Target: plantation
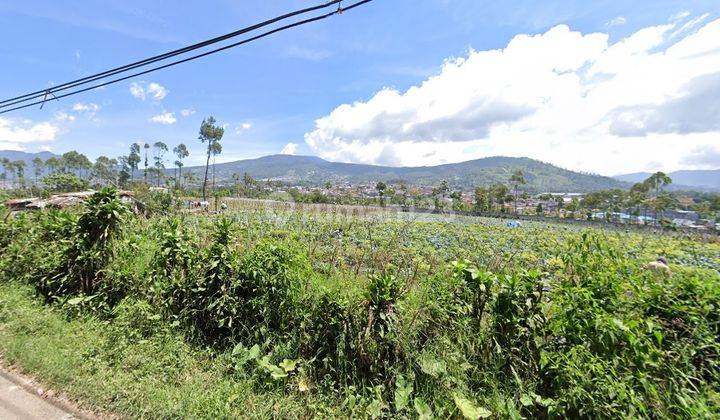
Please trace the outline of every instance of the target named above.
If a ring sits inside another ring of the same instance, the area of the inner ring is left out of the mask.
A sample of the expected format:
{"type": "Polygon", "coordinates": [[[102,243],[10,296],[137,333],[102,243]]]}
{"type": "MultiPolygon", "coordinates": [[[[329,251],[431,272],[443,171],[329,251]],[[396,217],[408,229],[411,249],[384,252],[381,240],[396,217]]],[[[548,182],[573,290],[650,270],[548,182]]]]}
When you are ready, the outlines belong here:
{"type": "Polygon", "coordinates": [[[97,407],[128,417],[261,417],[538,418],[717,418],[720,414],[720,244],[711,238],[596,230],[528,222],[513,229],[494,219],[368,212],[342,207],[243,206],[215,216],[162,211],[146,216],[133,215],[119,200],[114,189],[104,189],[78,211],[48,211],[19,214],[0,223],[0,354],[4,360],[97,407]],[[644,263],[666,256],[673,273],[669,276],[643,269],[644,263]]]}

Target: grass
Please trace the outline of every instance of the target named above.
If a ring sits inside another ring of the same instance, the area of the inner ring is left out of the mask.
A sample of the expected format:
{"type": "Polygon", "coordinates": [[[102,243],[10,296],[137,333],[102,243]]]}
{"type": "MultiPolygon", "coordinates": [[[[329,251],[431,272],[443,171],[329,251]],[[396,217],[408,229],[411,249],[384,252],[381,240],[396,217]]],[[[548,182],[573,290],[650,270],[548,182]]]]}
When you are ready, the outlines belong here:
{"type": "Polygon", "coordinates": [[[159,333],[147,339],[127,340],[105,322],[89,317],[68,318],[62,311],[45,306],[34,297],[32,289],[14,284],[0,284],[0,352],[4,360],[35,376],[51,387],[64,392],[90,404],[90,408],[100,408],[127,417],[182,418],[299,418],[308,412],[307,401],[301,394],[288,395],[282,390],[263,392],[250,380],[239,380],[227,375],[226,368],[211,352],[199,350],[184,342],[181,335],[168,331],[159,333]]]}
{"type": "Polygon", "coordinates": [[[375,417],[560,418],[712,418],[720,414],[718,386],[720,375],[720,245],[712,238],[597,230],[530,222],[513,229],[494,219],[372,212],[365,215],[337,207],[297,209],[253,203],[220,216],[163,214],[145,218],[125,214],[106,190],[79,214],[46,212],[20,217],[0,226],[0,353],[4,359],[77,398],[125,417],[169,418],[304,417],[375,417]],[[661,254],[669,258],[674,276],[655,275],[641,267],[661,254]]]}

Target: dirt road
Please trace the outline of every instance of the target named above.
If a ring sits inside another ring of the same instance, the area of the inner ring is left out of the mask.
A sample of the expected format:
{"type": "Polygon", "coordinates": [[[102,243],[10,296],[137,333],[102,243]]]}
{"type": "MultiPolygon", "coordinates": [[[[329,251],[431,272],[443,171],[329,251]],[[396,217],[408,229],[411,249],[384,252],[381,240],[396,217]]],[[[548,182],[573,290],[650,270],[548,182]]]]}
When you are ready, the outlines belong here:
{"type": "Polygon", "coordinates": [[[76,419],[77,417],[57,406],[50,403],[35,393],[31,392],[24,387],[18,384],[18,379],[13,375],[0,370],[0,419],[7,420],[25,420],[46,419],[50,420],[61,419],[76,419]]]}

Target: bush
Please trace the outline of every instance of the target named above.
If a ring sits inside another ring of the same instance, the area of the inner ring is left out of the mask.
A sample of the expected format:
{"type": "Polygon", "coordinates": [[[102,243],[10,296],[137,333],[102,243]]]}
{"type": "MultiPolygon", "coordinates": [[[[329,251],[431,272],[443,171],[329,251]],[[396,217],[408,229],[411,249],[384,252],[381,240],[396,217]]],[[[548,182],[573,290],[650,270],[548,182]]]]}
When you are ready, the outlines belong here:
{"type": "Polygon", "coordinates": [[[111,259],[111,243],[120,234],[123,219],[129,212],[118,196],[115,188],[105,188],[90,197],[71,231],[65,226],[63,232],[67,244],[62,253],[62,260],[40,278],[35,288],[48,302],[56,301],[68,296],[76,296],[80,298],[67,301],[73,304],[85,304],[93,301],[92,305],[98,307],[111,307],[121,299],[125,292],[104,281],[105,277],[104,269],[111,259]],[[101,296],[94,300],[96,294],[101,296]]]}
{"type": "Polygon", "coordinates": [[[299,293],[309,274],[307,263],[303,256],[293,246],[271,242],[263,242],[255,246],[245,257],[241,258],[232,246],[234,224],[228,219],[220,219],[215,223],[210,245],[196,262],[196,268],[181,286],[181,298],[174,307],[175,315],[192,327],[196,336],[213,343],[229,342],[249,338],[257,339],[289,334],[298,324],[299,293]]]}
{"type": "Polygon", "coordinates": [[[43,178],[42,182],[47,189],[52,192],[73,192],[86,190],[90,187],[87,181],[80,178],[76,175],[72,173],[57,172],[49,175],[43,178]]]}

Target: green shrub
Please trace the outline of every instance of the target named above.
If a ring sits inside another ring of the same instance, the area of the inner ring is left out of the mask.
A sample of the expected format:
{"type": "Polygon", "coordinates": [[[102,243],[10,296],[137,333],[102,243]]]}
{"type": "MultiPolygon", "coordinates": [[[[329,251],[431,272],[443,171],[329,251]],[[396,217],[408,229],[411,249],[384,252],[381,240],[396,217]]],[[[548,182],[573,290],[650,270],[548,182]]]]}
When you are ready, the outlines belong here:
{"type": "Polygon", "coordinates": [[[54,192],[73,192],[85,190],[89,188],[89,183],[72,173],[57,172],[49,175],[43,178],[42,182],[49,191],[54,192]]]}
{"type": "MultiPolygon", "coordinates": [[[[85,206],[72,231],[68,229],[61,231],[63,235],[70,235],[69,244],[63,251],[62,260],[52,269],[47,271],[36,284],[36,289],[48,302],[60,300],[69,296],[79,296],[80,300],[74,299],[69,300],[70,304],[90,303],[97,308],[111,307],[124,296],[125,291],[105,281],[105,268],[111,257],[111,243],[121,232],[123,218],[128,214],[128,209],[120,200],[114,188],[105,188],[90,197],[85,204],[85,206]],[[97,294],[100,299],[94,299],[97,294]]],[[[66,225],[60,224],[60,229],[65,229],[66,225]]]]}
{"type": "Polygon", "coordinates": [[[181,287],[181,299],[175,309],[177,315],[192,327],[197,336],[214,343],[235,341],[250,337],[256,339],[267,338],[277,335],[289,334],[299,323],[297,312],[300,304],[299,293],[309,274],[307,262],[301,254],[292,246],[271,242],[258,243],[247,255],[241,258],[232,246],[234,225],[229,219],[220,219],[215,223],[210,245],[196,263],[197,267],[181,287]]]}

